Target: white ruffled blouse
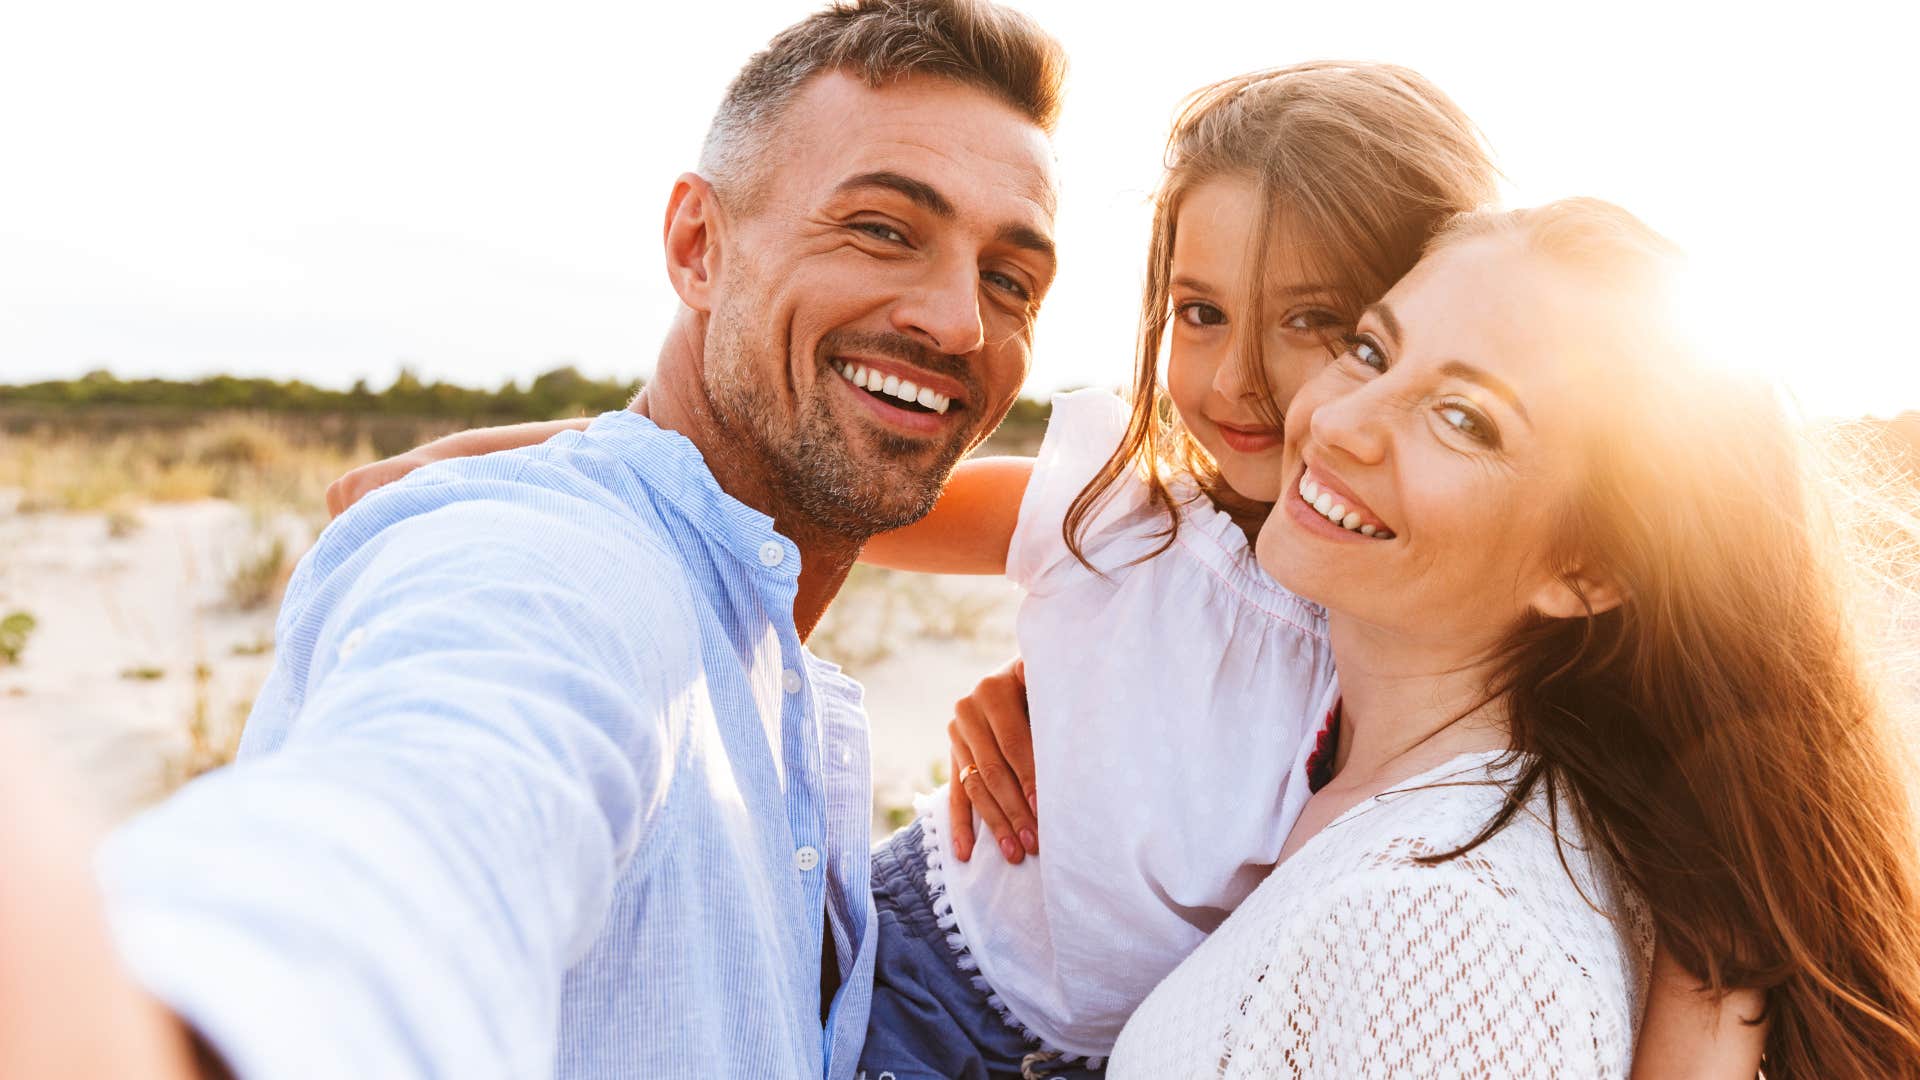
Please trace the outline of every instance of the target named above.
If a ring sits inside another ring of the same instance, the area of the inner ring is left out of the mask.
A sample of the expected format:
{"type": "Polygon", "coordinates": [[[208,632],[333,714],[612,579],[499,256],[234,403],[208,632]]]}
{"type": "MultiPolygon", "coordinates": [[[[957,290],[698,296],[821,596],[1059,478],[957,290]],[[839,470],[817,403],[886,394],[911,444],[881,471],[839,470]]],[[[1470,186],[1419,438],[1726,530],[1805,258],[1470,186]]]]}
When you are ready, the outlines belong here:
{"type": "Polygon", "coordinates": [[[1105,1054],[1147,993],[1266,878],[1307,796],[1303,762],[1335,695],[1324,612],[1276,584],[1259,569],[1238,526],[1188,486],[1177,539],[1167,551],[1138,563],[1162,541],[1166,514],[1149,506],[1144,480],[1124,475],[1090,519],[1083,547],[1105,576],[1080,564],[1065,546],[1061,527],[1069,504],[1118,446],[1128,416],[1126,403],[1104,391],[1060,395],[1022,505],[1007,564],[1010,577],[1028,591],[1017,620],[1033,727],[1041,855],[1011,866],[992,844],[981,844],[966,864],[950,858],[946,792],[921,799],[936,908],[954,945],[1003,1013],[1050,1048],[1092,1058],[1105,1054]]]}

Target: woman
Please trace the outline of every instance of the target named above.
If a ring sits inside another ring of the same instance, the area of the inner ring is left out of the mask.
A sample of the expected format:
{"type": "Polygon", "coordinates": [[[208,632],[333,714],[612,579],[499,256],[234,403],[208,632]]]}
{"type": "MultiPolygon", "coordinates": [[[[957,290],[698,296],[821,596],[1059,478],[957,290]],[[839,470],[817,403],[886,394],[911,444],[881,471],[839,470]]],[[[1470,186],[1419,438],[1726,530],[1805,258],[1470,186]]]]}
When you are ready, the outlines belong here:
{"type": "Polygon", "coordinates": [[[1307,803],[1270,878],[1148,998],[1120,1036],[1111,1076],[1627,1075],[1656,932],[1686,972],[1713,988],[1765,988],[1767,1076],[1920,1076],[1920,882],[1912,817],[1882,710],[1867,684],[1790,434],[1769,394],[1700,364],[1665,301],[1670,247],[1629,214],[1594,200],[1571,200],[1530,211],[1464,217],[1358,326],[1342,356],[1298,392],[1287,415],[1285,457],[1291,489],[1258,537],[1260,563],[1284,585],[1325,605],[1342,692],[1307,803]],[[1351,533],[1316,508],[1325,494],[1385,524],[1393,539],[1351,533]]]}

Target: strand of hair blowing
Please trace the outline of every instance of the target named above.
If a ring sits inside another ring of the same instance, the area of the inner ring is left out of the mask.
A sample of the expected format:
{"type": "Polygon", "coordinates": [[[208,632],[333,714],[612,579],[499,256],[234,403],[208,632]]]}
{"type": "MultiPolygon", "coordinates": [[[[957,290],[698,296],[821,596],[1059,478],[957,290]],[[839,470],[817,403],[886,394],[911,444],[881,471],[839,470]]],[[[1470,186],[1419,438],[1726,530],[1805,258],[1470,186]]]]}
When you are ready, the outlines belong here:
{"type": "MultiPolygon", "coordinates": [[[[1837,543],[1793,428],[1766,388],[1699,367],[1656,341],[1628,341],[1618,350],[1591,447],[1588,486],[1565,515],[1565,548],[1626,592],[1619,608],[1582,620],[1533,620],[1508,640],[1495,692],[1509,699],[1514,748],[1536,756],[1516,797],[1543,783],[1556,806],[1569,801],[1593,838],[1648,901],[1663,943],[1686,969],[1711,986],[1768,989],[1767,1077],[1920,1077],[1920,845],[1890,711],[1875,695],[1850,616],[1837,543]]],[[[1473,843],[1503,826],[1512,803],[1473,843]]]]}

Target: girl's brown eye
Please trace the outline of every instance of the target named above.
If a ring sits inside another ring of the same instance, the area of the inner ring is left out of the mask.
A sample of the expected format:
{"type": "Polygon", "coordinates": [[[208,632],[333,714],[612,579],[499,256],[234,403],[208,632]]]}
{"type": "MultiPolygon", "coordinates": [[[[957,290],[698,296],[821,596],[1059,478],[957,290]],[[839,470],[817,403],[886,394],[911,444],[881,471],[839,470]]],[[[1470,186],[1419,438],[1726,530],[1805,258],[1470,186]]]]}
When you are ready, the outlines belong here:
{"type": "Polygon", "coordinates": [[[1192,301],[1180,305],[1176,313],[1182,320],[1193,326],[1208,327],[1224,325],[1227,321],[1225,314],[1217,306],[1201,301],[1192,301]]]}

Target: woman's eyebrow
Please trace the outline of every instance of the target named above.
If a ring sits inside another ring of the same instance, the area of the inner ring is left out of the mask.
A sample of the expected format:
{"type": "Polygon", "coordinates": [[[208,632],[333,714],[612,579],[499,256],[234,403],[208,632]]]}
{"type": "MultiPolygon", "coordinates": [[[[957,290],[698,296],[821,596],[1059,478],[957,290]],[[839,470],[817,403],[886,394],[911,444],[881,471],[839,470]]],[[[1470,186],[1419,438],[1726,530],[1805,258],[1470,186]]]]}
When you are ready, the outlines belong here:
{"type": "Polygon", "coordinates": [[[1384,302],[1376,302],[1364,309],[1361,316],[1361,320],[1365,320],[1369,316],[1375,316],[1386,328],[1389,338],[1396,342],[1400,341],[1403,335],[1401,326],[1391,308],[1384,302]]]}
{"type": "Polygon", "coordinates": [[[1217,291],[1212,285],[1194,276],[1185,274],[1174,277],[1170,282],[1171,285],[1196,292],[1207,293],[1212,293],[1217,291]]]}

